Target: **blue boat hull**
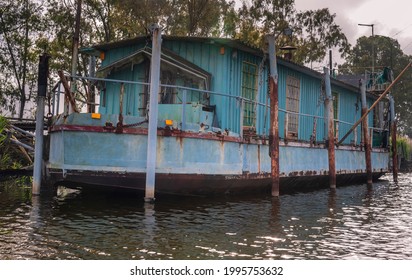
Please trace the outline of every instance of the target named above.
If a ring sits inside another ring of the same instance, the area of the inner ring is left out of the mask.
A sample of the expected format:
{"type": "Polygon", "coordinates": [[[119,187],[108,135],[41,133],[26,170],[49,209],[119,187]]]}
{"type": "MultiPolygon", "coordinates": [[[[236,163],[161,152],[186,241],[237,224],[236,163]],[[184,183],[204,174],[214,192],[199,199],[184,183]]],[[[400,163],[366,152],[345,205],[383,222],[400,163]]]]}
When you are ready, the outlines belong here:
{"type": "MultiPolygon", "coordinates": [[[[269,191],[271,186],[269,147],[266,140],[257,140],[241,141],[239,137],[233,137],[219,134],[175,131],[168,129],[158,129],[156,173],[156,192],[163,193],[191,195],[206,195],[269,191]]],[[[55,125],[49,135],[50,146],[47,167],[47,179],[49,183],[74,187],[101,187],[105,186],[143,191],[145,187],[147,148],[147,128],[130,128],[118,133],[100,126],[68,125],[55,125]]],[[[327,149],[322,145],[313,146],[308,143],[294,143],[289,141],[288,145],[281,141],[280,152],[280,190],[291,190],[297,188],[308,188],[328,186],[328,164],[327,149]]],[[[336,149],[336,160],[337,182],[340,185],[366,181],[364,151],[359,147],[343,146],[336,149]]],[[[389,155],[385,149],[375,149],[372,153],[372,167],[375,180],[388,171],[389,155]]]]}

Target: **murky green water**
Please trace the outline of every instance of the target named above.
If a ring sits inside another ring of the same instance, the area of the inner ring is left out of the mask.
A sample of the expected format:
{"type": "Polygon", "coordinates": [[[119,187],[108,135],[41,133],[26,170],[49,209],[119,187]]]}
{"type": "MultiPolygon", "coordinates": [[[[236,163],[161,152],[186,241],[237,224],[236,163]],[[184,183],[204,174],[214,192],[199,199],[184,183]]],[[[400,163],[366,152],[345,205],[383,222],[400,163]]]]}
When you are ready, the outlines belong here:
{"type": "Polygon", "coordinates": [[[108,193],[97,194],[63,190],[56,196],[43,196],[31,199],[30,187],[17,183],[0,183],[0,259],[366,259],[412,259],[412,174],[402,174],[397,186],[389,180],[375,183],[371,189],[363,185],[340,187],[334,193],[327,189],[304,193],[282,195],[279,200],[264,196],[249,197],[193,198],[161,197],[152,205],[145,205],[137,195],[108,193]]]}

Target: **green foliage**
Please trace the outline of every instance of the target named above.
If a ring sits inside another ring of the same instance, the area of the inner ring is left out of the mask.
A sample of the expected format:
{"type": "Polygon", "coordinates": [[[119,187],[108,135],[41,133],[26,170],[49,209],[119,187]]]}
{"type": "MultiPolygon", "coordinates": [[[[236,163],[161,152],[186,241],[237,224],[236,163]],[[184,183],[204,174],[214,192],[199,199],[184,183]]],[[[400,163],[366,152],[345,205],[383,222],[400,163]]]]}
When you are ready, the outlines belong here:
{"type": "Polygon", "coordinates": [[[345,54],[349,51],[350,47],[346,37],[339,26],[334,21],[336,14],[331,14],[327,8],[317,10],[311,10],[298,13],[296,16],[298,24],[296,28],[299,32],[301,42],[297,53],[301,58],[303,62],[307,63],[315,61],[319,62],[325,57],[328,50],[333,47],[337,47],[340,54],[345,54]]]}
{"type": "MultiPolygon", "coordinates": [[[[295,10],[295,0],[243,0],[240,7],[235,6],[235,0],[146,0],[142,1],[128,0],[82,0],[79,45],[85,46],[114,41],[147,34],[147,27],[154,22],[163,27],[163,34],[182,36],[204,36],[237,38],[257,47],[262,46],[263,36],[268,33],[276,35],[278,47],[289,44],[295,45],[298,49],[294,57],[294,62],[303,63],[322,60],[328,48],[337,46],[343,54],[349,48],[346,38],[334,21],[335,16],[326,9],[300,12],[295,10]],[[286,36],[283,32],[289,26],[294,32],[292,36],[286,36]]],[[[50,61],[50,84],[54,84],[57,80],[56,70],[70,70],[71,66],[77,0],[45,0],[41,1],[23,0],[0,0],[0,112],[16,112],[21,118],[26,104],[36,94],[36,83],[38,58],[41,53],[46,52],[52,57],[50,61]]],[[[80,53],[77,71],[78,75],[88,75],[88,57],[80,53]]]]}
{"type": "Polygon", "coordinates": [[[22,153],[16,146],[10,144],[7,140],[7,134],[6,129],[9,125],[7,119],[0,115],[0,169],[16,169],[21,168],[30,164],[27,159],[22,153]]]}
{"type": "MultiPolygon", "coordinates": [[[[263,45],[263,36],[266,34],[274,34],[276,41],[278,50],[283,46],[288,45],[292,45],[297,48],[293,60],[298,63],[306,63],[322,61],[325,56],[328,49],[334,47],[338,47],[340,54],[346,54],[350,47],[346,37],[339,26],[335,22],[335,14],[331,14],[327,8],[317,10],[301,11],[295,11],[295,0],[257,0],[250,3],[245,1],[238,12],[240,21],[239,26],[237,30],[236,37],[252,45],[259,46],[263,45]],[[284,34],[285,28],[290,28],[294,33],[289,36],[284,34]]],[[[282,54],[280,50],[278,54],[282,54]]]]}
{"type": "Polygon", "coordinates": [[[18,116],[22,119],[26,102],[31,99],[36,81],[36,76],[32,74],[37,68],[37,61],[38,51],[36,48],[35,42],[41,32],[44,28],[42,16],[42,7],[37,1],[21,0],[10,1],[4,0],[0,0],[0,97],[0,101],[3,105],[0,112],[16,113],[18,107],[18,116]]]}
{"type": "Polygon", "coordinates": [[[8,124],[7,119],[1,116],[0,117],[0,169],[6,169],[4,168],[10,166],[11,160],[11,158],[8,152],[8,148],[5,142],[6,138],[5,128],[6,128],[8,124]]]}
{"type": "MultiPolygon", "coordinates": [[[[383,67],[389,67],[393,70],[394,78],[403,70],[412,58],[412,56],[406,55],[402,50],[397,40],[389,37],[384,36],[364,37],[358,39],[356,44],[350,51],[344,64],[338,67],[341,74],[364,74],[366,70],[371,71],[372,61],[372,43],[374,47],[375,57],[375,69],[382,70],[383,67]]],[[[412,94],[412,78],[409,70],[392,89],[392,93],[395,101],[395,110],[398,121],[398,133],[412,137],[412,94]]]]}
{"type": "Polygon", "coordinates": [[[409,138],[405,137],[397,137],[396,146],[397,144],[397,150],[398,154],[401,154],[403,158],[410,160],[411,158],[412,146],[412,142],[409,138]]]}

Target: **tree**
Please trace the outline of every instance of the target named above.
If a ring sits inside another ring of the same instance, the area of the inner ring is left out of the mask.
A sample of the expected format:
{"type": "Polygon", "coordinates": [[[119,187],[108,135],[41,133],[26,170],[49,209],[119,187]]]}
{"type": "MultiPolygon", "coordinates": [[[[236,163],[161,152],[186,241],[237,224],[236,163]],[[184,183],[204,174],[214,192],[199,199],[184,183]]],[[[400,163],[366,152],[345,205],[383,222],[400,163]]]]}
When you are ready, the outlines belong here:
{"type": "Polygon", "coordinates": [[[1,70],[0,79],[1,101],[8,103],[7,110],[13,114],[16,110],[16,103],[19,103],[18,118],[23,118],[24,111],[26,103],[31,98],[35,84],[35,76],[33,73],[37,67],[37,63],[38,51],[35,47],[35,41],[39,33],[44,27],[41,15],[41,6],[35,2],[27,0],[6,1],[0,0],[0,64],[1,70]]]}
{"type": "MultiPolygon", "coordinates": [[[[371,71],[372,59],[372,43],[374,47],[375,59],[374,57],[375,70],[379,71],[386,67],[390,67],[395,77],[403,70],[412,58],[403,52],[398,41],[389,37],[376,35],[373,37],[362,37],[358,39],[356,44],[350,51],[344,64],[339,67],[339,73],[344,74],[363,74],[367,71],[371,71]]],[[[397,115],[399,132],[412,137],[412,80],[410,72],[404,75],[396,85],[392,89],[392,93],[394,97],[396,107],[395,110],[397,115]]]]}
{"type": "MultiPolygon", "coordinates": [[[[303,12],[295,11],[294,0],[255,0],[250,2],[244,0],[240,8],[236,8],[234,0],[82,0],[82,8],[80,46],[86,46],[119,40],[146,34],[148,25],[158,23],[163,29],[163,34],[182,36],[205,36],[238,38],[254,46],[261,47],[264,35],[270,33],[275,35],[279,46],[286,44],[293,44],[298,47],[294,61],[300,63],[306,63],[320,60],[325,56],[327,48],[337,45],[343,53],[348,47],[346,38],[334,21],[335,16],[326,9],[303,12]],[[284,30],[288,27],[294,30],[293,36],[284,35],[284,30]]],[[[0,101],[5,105],[9,105],[9,110],[16,110],[15,102],[20,102],[19,116],[22,117],[26,101],[31,98],[30,93],[34,92],[37,69],[38,55],[42,52],[47,52],[53,57],[50,61],[51,83],[57,81],[55,73],[59,69],[71,69],[71,59],[77,0],[43,0],[43,2],[30,0],[16,0],[12,2],[0,0],[0,60],[1,64],[0,85],[1,94],[0,101]]],[[[88,57],[80,53],[77,74],[82,76],[87,75],[88,57]]]]}
{"type": "Polygon", "coordinates": [[[294,26],[294,16],[296,12],[294,5],[294,0],[257,0],[251,2],[247,1],[243,1],[242,5],[238,10],[239,22],[239,26],[236,31],[236,37],[249,44],[256,46],[262,46],[263,38],[264,34],[273,34],[277,42],[281,39],[285,28],[294,26]]]}
{"type": "Polygon", "coordinates": [[[296,15],[296,21],[297,23],[296,28],[300,37],[299,40],[300,43],[297,52],[297,54],[303,62],[307,63],[312,62],[320,62],[325,57],[327,50],[333,47],[337,47],[340,54],[345,54],[349,51],[350,46],[345,35],[340,28],[334,21],[336,14],[331,14],[327,8],[317,10],[312,10],[301,12],[296,15]]]}
{"type": "Polygon", "coordinates": [[[158,23],[163,29],[163,33],[168,35],[187,36],[221,36],[224,30],[223,24],[226,15],[234,5],[234,2],[228,2],[225,0],[147,0],[143,1],[125,0],[117,0],[115,3],[116,11],[113,15],[113,23],[121,36],[128,37],[145,34],[148,26],[153,23],[158,23]]]}
{"type": "Polygon", "coordinates": [[[235,36],[240,39],[252,45],[259,46],[263,46],[263,35],[268,34],[274,34],[277,44],[277,49],[284,45],[293,44],[297,49],[293,60],[298,63],[320,62],[325,56],[328,49],[334,47],[338,47],[341,54],[345,54],[349,49],[350,46],[346,37],[339,26],[334,22],[335,14],[331,14],[327,8],[317,10],[301,11],[295,10],[295,0],[257,0],[251,2],[244,1],[238,12],[240,23],[235,36]],[[293,31],[293,35],[287,35],[283,32],[288,28],[293,31]]]}

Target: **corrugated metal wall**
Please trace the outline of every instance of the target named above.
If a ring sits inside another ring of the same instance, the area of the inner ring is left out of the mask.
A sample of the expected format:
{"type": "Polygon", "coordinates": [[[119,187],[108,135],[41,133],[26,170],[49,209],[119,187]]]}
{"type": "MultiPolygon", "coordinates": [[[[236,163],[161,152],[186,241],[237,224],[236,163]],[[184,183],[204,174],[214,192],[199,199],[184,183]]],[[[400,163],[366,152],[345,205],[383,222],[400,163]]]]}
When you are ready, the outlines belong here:
{"type": "MultiPolygon", "coordinates": [[[[210,90],[230,95],[234,97],[241,96],[242,62],[246,62],[254,64],[259,68],[263,58],[215,43],[206,44],[197,42],[175,41],[166,41],[163,46],[180,55],[185,59],[195,64],[212,74],[211,86],[210,90]]],[[[240,132],[240,122],[241,102],[235,98],[231,98],[214,95],[212,95],[210,101],[212,105],[216,105],[218,122],[222,129],[228,129],[238,133],[240,132]]],[[[263,71],[259,71],[258,76],[259,85],[257,98],[258,102],[265,103],[267,88],[267,70],[265,67],[263,71]]],[[[264,106],[257,106],[257,129],[258,133],[263,133],[264,106]]]]}
{"type": "MultiPolygon", "coordinates": [[[[256,100],[262,104],[268,104],[268,65],[260,67],[263,58],[255,55],[213,42],[209,43],[182,41],[168,41],[163,42],[163,47],[169,49],[188,61],[200,67],[211,74],[210,90],[226,94],[235,97],[241,97],[242,73],[242,62],[254,63],[258,69],[258,94],[256,100]]],[[[324,98],[321,91],[321,77],[317,78],[287,67],[282,64],[278,64],[279,80],[279,127],[280,137],[284,139],[285,121],[285,114],[282,110],[286,110],[286,80],[288,76],[296,77],[300,82],[300,113],[311,116],[299,116],[299,123],[298,140],[310,141],[316,121],[316,142],[322,142],[325,137],[324,110],[324,98]]],[[[345,134],[354,122],[360,118],[361,107],[359,93],[332,84],[332,91],[338,93],[339,99],[338,119],[345,123],[339,123],[339,138],[345,134]],[[358,110],[355,109],[358,103],[358,110]]],[[[241,103],[238,99],[215,95],[210,96],[210,105],[216,105],[216,116],[220,128],[240,133],[241,117],[241,103]]],[[[123,114],[139,115],[138,107],[142,104],[137,104],[140,99],[139,94],[143,92],[143,86],[128,85],[125,92],[123,114]]],[[[119,96],[120,88],[119,84],[106,84],[106,95],[102,95],[107,105],[106,107],[101,106],[101,112],[115,114],[119,112],[119,96]]],[[[256,130],[258,135],[268,135],[270,112],[261,105],[256,105],[256,130]]],[[[145,81],[145,76],[141,66],[131,69],[125,69],[109,76],[113,79],[145,81]]],[[[142,44],[137,46],[119,48],[107,52],[103,65],[107,65],[144,47],[142,44]]],[[[361,138],[361,130],[358,126],[356,141],[359,145],[361,138]]],[[[345,140],[346,144],[352,143],[354,137],[353,133],[345,140]]],[[[373,126],[373,114],[369,115],[369,127],[373,126]]],[[[373,100],[368,99],[370,106],[373,100]]]]}

